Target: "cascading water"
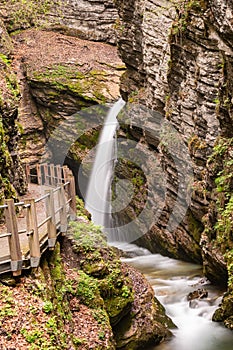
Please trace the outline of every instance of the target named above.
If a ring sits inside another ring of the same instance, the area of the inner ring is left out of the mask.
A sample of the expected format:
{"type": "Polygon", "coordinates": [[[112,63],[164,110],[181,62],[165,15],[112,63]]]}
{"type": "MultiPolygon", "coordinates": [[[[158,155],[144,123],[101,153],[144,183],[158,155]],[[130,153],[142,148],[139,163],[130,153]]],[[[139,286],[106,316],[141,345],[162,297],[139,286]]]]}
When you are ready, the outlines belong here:
{"type": "MultiPolygon", "coordinates": [[[[112,242],[111,245],[114,245],[123,250],[130,252],[135,257],[123,260],[135,267],[146,275],[148,279],[153,286],[156,296],[166,308],[167,313],[178,327],[176,330],[172,330],[175,336],[172,340],[150,349],[167,350],[232,350],[233,346],[233,337],[232,333],[220,325],[211,321],[212,314],[217,307],[221,300],[222,292],[218,290],[211,285],[204,285],[200,284],[201,277],[201,267],[199,266],[175,260],[156,254],[152,254],[147,250],[128,243],[112,242]],[[209,295],[207,299],[188,301],[186,296],[192,291],[201,287],[205,287],[208,291],[209,295]]],[[[92,214],[92,219],[95,224],[109,227],[106,222],[111,214],[111,202],[108,197],[109,197],[114,164],[115,141],[114,137],[118,124],[116,117],[126,103],[121,99],[114,104],[108,114],[98,143],[96,155],[90,178],[86,197],[85,201],[87,210],[92,214]]]]}
{"type": "Polygon", "coordinates": [[[117,116],[126,103],[121,99],[119,99],[110,110],[106,118],[97,146],[96,154],[89,181],[85,202],[85,206],[92,216],[92,220],[96,225],[107,226],[106,222],[109,218],[111,210],[111,203],[108,199],[111,186],[111,180],[114,166],[115,150],[115,135],[118,125],[117,116]]]}
{"type": "Polygon", "coordinates": [[[145,274],[154,289],[156,296],[165,307],[166,311],[178,328],[172,330],[174,338],[158,346],[146,350],[233,350],[233,336],[232,332],[226,329],[221,325],[211,321],[211,317],[221,301],[223,291],[219,290],[203,278],[201,266],[196,265],[164,257],[159,254],[152,254],[147,250],[131,244],[115,242],[113,244],[122,250],[127,251],[133,258],[124,258],[123,260],[145,274]],[[205,288],[208,292],[208,297],[200,300],[196,299],[189,301],[187,299],[188,294],[200,288],[205,288]]]}

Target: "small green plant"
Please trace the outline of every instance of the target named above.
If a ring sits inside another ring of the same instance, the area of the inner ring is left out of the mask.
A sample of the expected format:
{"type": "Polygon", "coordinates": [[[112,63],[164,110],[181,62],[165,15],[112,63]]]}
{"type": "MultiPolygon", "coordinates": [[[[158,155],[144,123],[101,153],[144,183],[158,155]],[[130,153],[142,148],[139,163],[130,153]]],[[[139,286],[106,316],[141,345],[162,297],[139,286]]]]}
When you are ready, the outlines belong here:
{"type": "Polygon", "coordinates": [[[35,329],[31,331],[27,331],[24,327],[20,332],[25,338],[28,343],[34,343],[39,340],[40,343],[41,341],[41,340],[43,337],[44,332],[38,328],[35,329]]]}
{"type": "Polygon", "coordinates": [[[101,331],[102,332],[99,332],[98,336],[100,340],[104,340],[105,338],[105,332],[101,331]]]}
{"type": "Polygon", "coordinates": [[[0,53],[0,59],[5,65],[9,66],[11,61],[10,60],[6,55],[0,53]]]}
{"type": "Polygon", "coordinates": [[[73,339],[72,340],[74,345],[82,345],[86,343],[88,341],[84,338],[73,337],[73,339]]]}
{"type": "Polygon", "coordinates": [[[124,285],[122,288],[122,295],[124,298],[128,298],[131,294],[131,292],[128,286],[124,285]]]}
{"type": "Polygon", "coordinates": [[[47,300],[46,302],[45,300],[43,307],[43,311],[48,314],[49,313],[53,310],[53,305],[51,301],[47,300]]]}
{"type": "Polygon", "coordinates": [[[99,304],[99,306],[103,306],[103,300],[100,296],[99,290],[98,287],[98,282],[93,278],[87,275],[87,274],[80,270],[79,273],[79,278],[78,285],[76,290],[76,294],[81,300],[84,304],[90,307],[96,308],[99,304]]]}

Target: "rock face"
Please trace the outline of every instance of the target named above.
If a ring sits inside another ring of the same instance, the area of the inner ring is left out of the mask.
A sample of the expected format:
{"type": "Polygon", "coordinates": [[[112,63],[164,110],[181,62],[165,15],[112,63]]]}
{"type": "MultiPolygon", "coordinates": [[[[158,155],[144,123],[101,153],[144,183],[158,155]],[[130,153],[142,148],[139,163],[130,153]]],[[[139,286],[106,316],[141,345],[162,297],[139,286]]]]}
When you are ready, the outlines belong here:
{"type": "MultiPolygon", "coordinates": [[[[205,176],[206,170],[206,162],[211,153],[217,137],[225,132],[221,120],[228,122],[228,132],[230,133],[232,123],[228,107],[222,106],[222,88],[226,79],[226,62],[231,61],[231,49],[218,34],[210,25],[210,9],[204,2],[200,4],[191,1],[186,4],[180,1],[165,2],[155,1],[145,1],[117,2],[123,29],[120,33],[119,50],[122,58],[128,68],[126,75],[122,80],[121,90],[130,97],[136,85],[143,88],[144,93],[139,92],[137,100],[144,102],[149,108],[160,111],[175,128],[182,137],[191,157],[194,176],[192,199],[189,212],[175,236],[180,235],[184,237],[193,233],[196,227],[197,236],[193,239],[199,244],[202,227],[201,221],[208,208],[208,199],[205,194],[206,190],[205,176]],[[137,25],[130,27],[130,21],[136,21],[137,25]],[[135,81],[130,84],[130,79],[135,81]]],[[[166,164],[166,171],[171,180],[167,193],[168,198],[172,199],[172,195],[178,192],[171,174],[174,178],[174,166],[169,159],[169,155],[164,154],[161,163],[166,164]]],[[[162,227],[166,226],[165,218],[161,217],[155,231],[151,236],[152,241],[162,227]]],[[[158,144],[158,140],[143,136],[149,147],[158,144]]],[[[142,135],[138,134],[138,140],[142,139],[142,135]]],[[[195,258],[200,257],[198,250],[195,258]]],[[[231,104],[231,95],[228,100],[231,104]]]]}
{"type": "Polygon", "coordinates": [[[23,194],[26,190],[26,181],[24,171],[21,164],[18,152],[18,145],[20,130],[18,122],[18,108],[20,96],[16,76],[12,71],[10,55],[12,52],[12,45],[11,40],[7,33],[2,21],[0,21],[1,40],[0,45],[0,79],[1,83],[0,106],[0,184],[0,204],[2,204],[5,198],[13,197],[16,198],[18,194],[23,194]]]}
{"type": "Polygon", "coordinates": [[[119,97],[119,79],[125,67],[119,58],[115,47],[105,44],[82,40],[57,33],[35,30],[31,29],[15,36],[15,55],[14,66],[19,78],[22,97],[20,105],[20,121],[24,129],[24,133],[21,143],[21,157],[25,163],[36,163],[44,151],[44,147],[51,133],[59,122],[79,111],[83,108],[114,101],[119,97]]]}
{"type": "MultiPolygon", "coordinates": [[[[138,141],[138,145],[144,144],[145,154],[153,152],[160,161],[161,166],[168,181],[165,204],[163,211],[156,223],[139,242],[154,251],[167,252],[172,256],[195,261],[203,261],[206,275],[214,282],[226,283],[228,270],[230,285],[232,278],[232,225],[228,222],[232,221],[232,164],[227,160],[232,151],[233,122],[232,113],[233,102],[232,73],[233,53],[232,48],[233,26],[233,4],[227,1],[183,1],[133,0],[131,1],[116,1],[120,16],[119,45],[120,54],[128,69],[122,79],[121,88],[122,93],[129,101],[144,104],[152,110],[159,111],[162,115],[177,131],[185,144],[185,152],[190,155],[194,178],[190,187],[192,191],[190,204],[183,198],[180,210],[190,207],[185,216],[174,232],[167,232],[167,218],[172,212],[179,197],[177,183],[179,170],[174,165],[174,158],[161,145],[161,141],[150,135],[145,131],[153,121],[152,117],[148,118],[140,116],[144,123],[139,124],[139,128],[133,127],[134,121],[128,115],[128,120],[120,119],[126,137],[130,136],[138,141]],[[224,157],[221,166],[215,158],[224,157]],[[130,125],[128,129],[124,124],[130,125]],[[227,257],[223,256],[227,251],[227,257]]],[[[154,204],[158,199],[156,193],[149,195],[154,204]]],[[[133,201],[129,212],[136,211],[133,201]]],[[[118,221],[122,221],[122,213],[119,214],[118,221]]],[[[162,197],[159,201],[163,204],[162,197]]]]}
{"type": "Polygon", "coordinates": [[[39,2],[36,0],[31,0],[26,2],[22,0],[18,1],[10,0],[0,5],[0,10],[8,29],[10,32],[39,25],[48,28],[62,32],[66,34],[76,36],[85,39],[114,43],[116,39],[115,27],[118,16],[114,2],[110,0],[105,1],[101,0],[97,1],[89,0],[73,0],[61,1],[43,0],[39,2]]]}

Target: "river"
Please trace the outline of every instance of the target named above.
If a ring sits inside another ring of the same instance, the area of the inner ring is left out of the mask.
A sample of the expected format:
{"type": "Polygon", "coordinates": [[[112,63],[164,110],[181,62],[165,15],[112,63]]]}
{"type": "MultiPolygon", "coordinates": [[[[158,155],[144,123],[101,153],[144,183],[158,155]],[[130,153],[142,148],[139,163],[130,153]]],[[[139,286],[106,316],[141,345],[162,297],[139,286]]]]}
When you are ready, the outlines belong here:
{"type": "Polygon", "coordinates": [[[166,309],[167,315],[170,316],[178,328],[172,331],[174,336],[171,340],[160,345],[147,350],[233,350],[233,333],[218,323],[212,322],[211,318],[215,310],[221,301],[222,295],[224,291],[211,284],[203,277],[201,266],[173,259],[156,254],[152,254],[147,250],[132,244],[116,242],[111,244],[129,253],[133,257],[127,258],[123,258],[122,260],[133,266],[145,274],[145,275],[153,287],[157,298],[163,304],[166,309]],[[208,292],[208,297],[200,300],[196,299],[188,302],[187,295],[200,288],[205,288],[208,292]]]}

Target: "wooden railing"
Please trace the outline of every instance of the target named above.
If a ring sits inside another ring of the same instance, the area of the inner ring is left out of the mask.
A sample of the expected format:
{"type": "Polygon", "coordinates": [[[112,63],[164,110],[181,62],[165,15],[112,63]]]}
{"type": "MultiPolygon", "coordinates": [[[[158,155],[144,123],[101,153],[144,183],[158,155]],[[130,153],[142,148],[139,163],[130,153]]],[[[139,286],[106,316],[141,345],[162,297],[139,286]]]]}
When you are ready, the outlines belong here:
{"type": "Polygon", "coordinates": [[[47,249],[53,249],[59,234],[63,234],[67,231],[68,221],[75,219],[76,207],[76,197],[74,177],[68,167],[55,166],[52,164],[41,164],[34,167],[26,166],[26,171],[28,182],[33,182],[40,186],[43,190],[44,194],[37,198],[29,198],[15,204],[13,199],[6,199],[4,205],[0,205],[0,209],[4,209],[6,232],[0,233],[0,245],[1,249],[0,266],[0,273],[8,271],[12,271],[14,276],[20,275],[23,269],[29,267],[38,267],[42,253],[47,249]],[[8,251],[8,255],[4,254],[8,251]]]}

